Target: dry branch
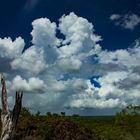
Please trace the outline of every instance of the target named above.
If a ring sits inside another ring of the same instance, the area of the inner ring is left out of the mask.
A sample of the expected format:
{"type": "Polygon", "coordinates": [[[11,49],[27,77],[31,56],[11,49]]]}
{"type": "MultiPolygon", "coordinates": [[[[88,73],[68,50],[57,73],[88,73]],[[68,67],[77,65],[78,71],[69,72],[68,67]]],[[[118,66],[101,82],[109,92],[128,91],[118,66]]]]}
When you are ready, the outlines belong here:
{"type": "Polygon", "coordinates": [[[17,124],[18,120],[22,105],[22,100],[23,92],[20,91],[16,92],[15,103],[14,108],[12,112],[12,113],[9,111],[7,99],[7,92],[5,79],[3,75],[1,75],[2,92],[1,96],[2,110],[1,117],[2,127],[1,136],[1,140],[13,140],[17,124]]]}

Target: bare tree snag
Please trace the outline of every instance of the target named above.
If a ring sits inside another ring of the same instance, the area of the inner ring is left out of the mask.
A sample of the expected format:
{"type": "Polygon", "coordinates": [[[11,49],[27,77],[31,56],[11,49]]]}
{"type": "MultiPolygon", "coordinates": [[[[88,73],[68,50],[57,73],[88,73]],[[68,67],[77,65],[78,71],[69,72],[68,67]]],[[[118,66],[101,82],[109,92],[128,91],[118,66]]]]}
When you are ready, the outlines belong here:
{"type": "Polygon", "coordinates": [[[0,140],[13,140],[17,124],[20,112],[21,111],[22,101],[23,92],[20,91],[16,92],[15,103],[14,108],[12,112],[12,113],[9,111],[7,99],[7,92],[5,79],[3,75],[1,75],[2,92],[1,96],[2,110],[1,117],[2,127],[1,136],[0,140]]]}

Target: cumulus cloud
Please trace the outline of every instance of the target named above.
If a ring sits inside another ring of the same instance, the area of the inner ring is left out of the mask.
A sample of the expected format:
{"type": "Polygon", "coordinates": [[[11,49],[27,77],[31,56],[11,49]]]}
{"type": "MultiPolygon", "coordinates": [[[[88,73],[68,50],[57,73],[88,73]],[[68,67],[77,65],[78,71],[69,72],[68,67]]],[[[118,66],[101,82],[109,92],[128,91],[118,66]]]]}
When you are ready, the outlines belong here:
{"type": "Polygon", "coordinates": [[[114,22],[116,24],[114,25],[120,26],[125,29],[134,30],[136,26],[138,26],[140,23],[140,16],[136,14],[132,13],[127,13],[129,14],[121,15],[117,14],[113,14],[110,16],[110,20],[114,22]]]}
{"type": "Polygon", "coordinates": [[[62,18],[60,18],[60,22],[59,27],[60,31],[65,35],[66,39],[61,43],[65,44],[59,49],[61,56],[62,57],[67,57],[72,55],[79,54],[79,52],[86,53],[87,53],[93,49],[94,49],[99,46],[96,45],[96,43],[101,40],[101,37],[95,34],[93,34],[94,30],[93,25],[90,23],[85,19],[81,17],[79,17],[73,13],[70,13],[70,14],[66,16],[67,15],[62,16],[62,18]]]}
{"type": "Polygon", "coordinates": [[[49,19],[45,18],[39,18],[41,19],[37,19],[32,22],[33,29],[31,33],[33,46],[30,47],[19,57],[15,59],[11,62],[11,65],[13,69],[19,69],[23,71],[26,70],[29,74],[36,75],[42,72],[46,69],[48,62],[49,64],[53,63],[58,55],[57,49],[56,45],[57,47],[60,43],[60,41],[56,36],[56,24],[51,22],[49,19]]]}
{"type": "Polygon", "coordinates": [[[111,98],[107,100],[101,99],[96,99],[88,97],[89,98],[85,98],[80,100],[81,99],[74,100],[71,102],[71,106],[77,108],[86,108],[84,107],[89,108],[96,108],[100,109],[105,108],[113,108],[117,106],[121,106],[122,107],[126,104],[122,104],[122,102],[118,99],[111,99],[111,98]]]}
{"type": "MultiPolygon", "coordinates": [[[[1,39],[0,44],[0,57],[1,57],[0,61],[4,66],[0,71],[5,72],[8,80],[8,91],[12,92],[15,90],[24,90],[25,93],[29,93],[24,95],[24,105],[34,110],[39,110],[44,111],[51,110],[55,111],[62,110],[65,108],[76,108],[80,109],[93,108],[97,108],[101,109],[106,108],[120,108],[130,104],[138,104],[140,98],[139,94],[140,86],[139,82],[140,80],[140,65],[139,61],[140,57],[140,39],[136,40],[131,48],[114,50],[115,51],[103,50],[99,43],[102,37],[96,34],[93,24],[83,17],[79,17],[72,12],[68,15],[63,15],[59,20],[58,25],[46,18],[35,19],[32,23],[33,28],[31,32],[32,38],[32,45],[27,47],[23,53],[23,50],[25,45],[24,40],[20,37],[13,41],[9,38],[1,39]],[[58,29],[66,38],[59,38],[56,36],[58,29]],[[97,86],[93,81],[94,81],[101,86],[97,86]]],[[[115,15],[110,18],[113,20],[118,20],[121,16],[115,15]]],[[[10,101],[12,101],[12,95],[9,93],[10,101]]]]}
{"type": "Polygon", "coordinates": [[[15,58],[21,55],[24,48],[25,44],[24,40],[20,37],[16,38],[15,41],[11,41],[13,40],[9,37],[7,38],[5,37],[4,39],[0,38],[0,57],[5,58],[11,58],[9,59],[15,58]]]}
{"type": "Polygon", "coordinates": [[[38,78],[32,77],[28,79],[28,81],[22,78],[21,76],[17,75],[13,80],[11,84],[12,91],[13,90],[20,90],[26,92],[30,92],[30,93],[34,92],[41,93],[45,91],[45,86],[44,81],[43,81],[38,78]]]}
{"type": "Polygon", "coordinates": [[[34,46],[32,46],[26,50],[22,55],[15,59],[11,62],[11,67],[14,69],[18,69],[24,71],[22,72],[27,71],[29,74],[34,75],[35,75],[43,71],[46,67],[45,61],[44,58],[44,54],[43,50],[38,49],[34,46]]]}
{"type": "Polygon", "coordinates": [[[21,55],[22,55],[23,50],[25,46],[25,44],[24,39],[23,39],[20,37],[18,37],[14,40],[13,41],[10,37],[6,37],[4,38],[0,38],[0,64],[1,64],[0,68],[0,72],[6,73],[4,72],[12,73],[13,71],[11,67],[11,66],[10,62],[15,59],[19,57],[21,55]]]}
{"type": "Polygon", "coordinates": [[[58,62],[58,66],[62,69],[66,71],[76,71],[80,70],[80,68],[82,64],[82,62],[78,59],[74,59],[73,57],[71,58],[60,59],[58,62]]]}
{"type": "Polygon", "coordinates": [[[37,19],[32,22],[33,29],[31,33],[32,37],[32,43],[37,46],[42,47],[55,47],[60,44],[58,43],[60,42],[58,38],[57,40],[56,33],[56,23],[50,21],[49,19],[45,18],[39,18],[41,19],[37,19]]]}
{"type": "Polygon", "coordinates": [[[135,46],[134,44],[133,48],[121,49],[114,51],[106,51],[108,50],[102,51],[99,55],[99,59],[100,63],[106,63],[106,64],[110,63],[123,65],[129,68],[134,67],[136,67],[140,65],[139,61],[140,55],[140,44],[139,39],[135,41],[135,46]]]}

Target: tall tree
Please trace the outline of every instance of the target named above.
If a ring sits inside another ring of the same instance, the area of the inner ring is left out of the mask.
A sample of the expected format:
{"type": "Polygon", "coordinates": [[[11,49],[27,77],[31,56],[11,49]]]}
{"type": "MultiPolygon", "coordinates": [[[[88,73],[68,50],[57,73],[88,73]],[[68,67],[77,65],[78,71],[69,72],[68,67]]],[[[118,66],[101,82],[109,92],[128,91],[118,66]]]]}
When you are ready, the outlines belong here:
{"type": "Polygon", "coordinates": [[[15,133],[16,128],[18,120],[22,105],[22,101],[23,91],[18,91],[16,92],[15,103],[14,108],[12,112],[11,113],[8,106],[7,97],[7,92],[5,79],[3,75],[1,75],[2,92],[1,95],[2,110],[1,115],[2,128],[1,135],[1,140],[13,140],[15,133]]]}

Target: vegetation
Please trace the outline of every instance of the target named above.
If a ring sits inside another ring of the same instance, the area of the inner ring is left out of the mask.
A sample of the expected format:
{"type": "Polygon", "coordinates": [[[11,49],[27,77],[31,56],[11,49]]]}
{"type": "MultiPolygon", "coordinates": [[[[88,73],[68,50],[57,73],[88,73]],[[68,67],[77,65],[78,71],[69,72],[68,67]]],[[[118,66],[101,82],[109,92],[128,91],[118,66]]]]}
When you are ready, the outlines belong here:
{"type": "Polygon", "coordinates": [[[140,140],[140,106],[134,106],[130,105],[114,116],[103,116],[83,117],[76,114],[75,114],[71,116],[66,116],[65,112],[62,112],[59,114],[49,112],[45,115],[41,115],[39,111],[35,114],[34,115],[30,113],[30,111],[26,108],[22,108],[19,120],[17,127],[16,135],[15,139],[18,140],[140,140]]]}

